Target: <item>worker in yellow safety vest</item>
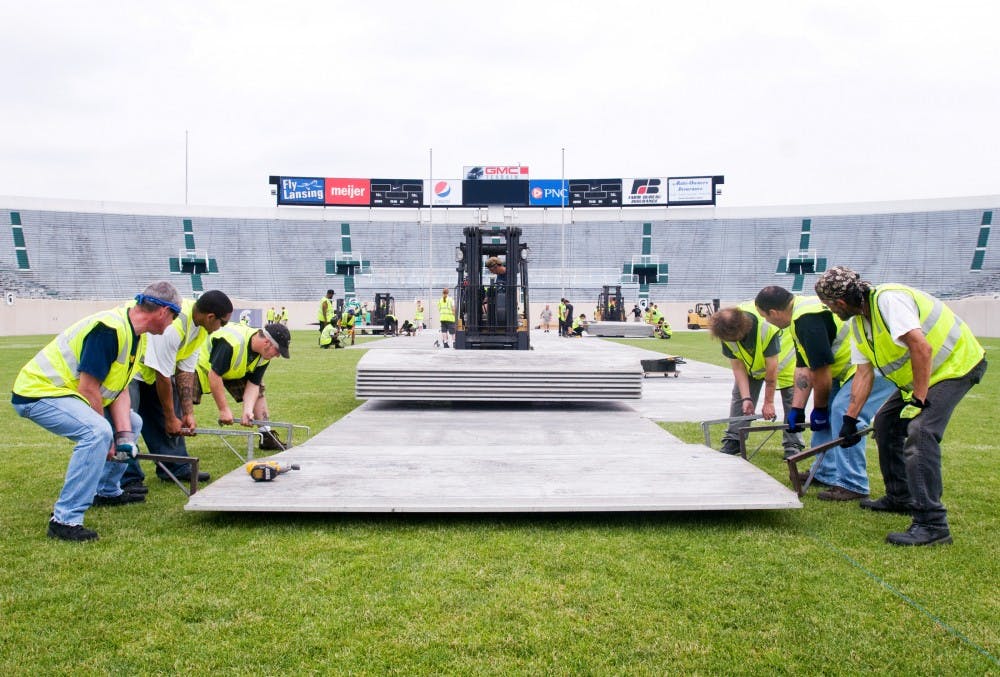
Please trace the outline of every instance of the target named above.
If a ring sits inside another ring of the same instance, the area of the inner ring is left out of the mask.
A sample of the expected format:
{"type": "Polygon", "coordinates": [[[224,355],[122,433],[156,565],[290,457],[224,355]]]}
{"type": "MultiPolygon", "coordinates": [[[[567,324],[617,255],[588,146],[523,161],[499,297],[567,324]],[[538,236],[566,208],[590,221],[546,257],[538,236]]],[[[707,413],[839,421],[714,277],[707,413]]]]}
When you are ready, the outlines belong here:
{"type": "MultiPolygon", "coordinates": [[[[806,424],[804,408],[811,394],[813,407],[807,424],[812,431],[811,446],[818,446],[834,439],[831,421],[839,421],[849,406],[851,386],[855,371],[851,358],[851,345],[847,325],[822,304],[816,296],[796,296],[782,287],[770,286],[760,290],[755,300],[757,310],[766,321],[790,333],[796,348],[795,390],[791,409],[786,410],[785,421],[793,432],[801,432],[806,424]]],[[[813,481],[828,487],[818,493],[817,498],[827,501],[856,501],[869,495],[869,482],[866,463],[866,438],[862,438],[845,447],[835,447],[818,456],[808,472],[813,481]]],[[[859,403],[859,418],[868,422],[892,391],[892,385],[880,375],[874,381],[871,393],[866,402],[859,403]]]]}
{"type": "Polygon", "coordinates": [[[62,540],[85,541],[98,538],[98,533],[83,526],[85,512],[92,505],[120,505],[144,501],[144,496],[128,494],[120,489],[119,480],[125,469],[125,463],[105,463],[110,459],[123,461],[137,454],[136,439],[143,421],[130,407],[128,387],[144,353],[148,334],[159,334],[165,331],[181,311],[181,296],[173,285],[164,281],[152,284],[132,302],[85,317],[63,331],[33,357],[18,373],[12,389],[12,405],[17,413],[55,434],[75,442],[61,491],[48,524],[48,536],[62,540]]]}
{"type": "Polygon", "coordinates": [[[441,297],[438,301],[438,314],[440,323],[441,343],[444,348],[449,348],[449,337],[455,337],[455,328],[456,316],[455,303],[453,299],[449,297],[449,288],[443,288],[441,297]]]}
{"type": "Polygon", "coordinates": [[[426,328],[424,324],[424,308],[421,300],[417,300],[415,306],[413,320],[414,328],[413,333],[415,334],[422,329],[426,328]]]}
{"type": "MultiPolygon", "coordinates": [[[[772,421],[777,418],[774,400],[776,391],[780,394],[784,412],[792,408],[794,392],[795,355],[791,334],[766,321],[759,313],[752,302],[746,302],[734,307],[722,308],[710,318],[709,333],[721,342],[723,355],[729,359],[734,378],[729,413],[730,419],[754,415],[761,389],[764,393],[761,405],[761,414],[765,420],[772,421]]],[[[738,430],[747,422],[733,420],[723,434],[720,451],[732,455],[740,454],[738,430]]],[[[785,429],[782,440],[785,459],[805,448],[801,434],[785,429]]]]}
{"type": "Polygon", "coordinates": [[[971,388],[980,382],[987,368],[984,349],[970,329],[945,303],[926,293],[901,284],[872,285],[850,268],[839,265],[826,271],[814,286],[821,301],[840,318],[849,322],[853,343],[853,359],[857,369],[851,392],[851,402],[841,420],[840,435],[849,439],[857,435],[860,403],[868,399],[876,369],[897,388],[876,414],[873,422],[886,495],[879,499],[861,501],[862,509],[911,515],[912,522],[907,531],[889,533],[886,540],[894,545],[932,545],[952,542],[946,510],[942,503],[941,442],[953,410],[971,388]]]}
{"type": "MultiPolygon", "coordinates": [[[[317,312],[317,319],[319,326],[320,333],[325,326],[333,321],[336,310],[333,300],[334,296],[334,290],[328,289],[325,296],[321,298],[317,312]]],[[[286,322],[288,318],[283,318],[286,322]]],[[[284,315],[284,306],[282,312],[284,315]]]]}
{"type": "Polygon", "coordinates": [[[289,358],[290,333],[284,325],[272,322],[259,330],[238,324],[230,324],[213,333],[200,353],[197,367],[198,383],[195,394],[195,402],[199,404],[202,393],[211,393],[218,409],[218,422],[223,425],[232,425],[236,420],[226,398],[227,390],[237,402],[242,404],[242,414],[238,421],[245,426],[252,426],[254,420],[269,420],[269,413],[265,396],[264,376],[270,361],[278,356],[289,358]]]}

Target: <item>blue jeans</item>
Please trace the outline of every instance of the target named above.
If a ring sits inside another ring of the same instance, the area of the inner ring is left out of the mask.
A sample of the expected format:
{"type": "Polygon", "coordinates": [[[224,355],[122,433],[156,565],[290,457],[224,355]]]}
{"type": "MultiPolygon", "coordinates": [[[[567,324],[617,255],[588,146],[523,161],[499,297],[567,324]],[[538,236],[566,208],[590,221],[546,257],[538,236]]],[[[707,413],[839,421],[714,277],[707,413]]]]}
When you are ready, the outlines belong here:
{"type": "MultiPolygon", "coordinates": [[[[138,412],[144,423],[142,430],[142,438],[146,445],[148,453],[179,456],[188,456],[184,436],[172,436],[166,433],[164,415],[155,384],[148,384],[134,379],[129,390],[133,410],[138,412]]],[[[122,485],[135,481],[141,482],[145,480],[145,475],[137,459],[133,459],[126,464],[127,467],[121,479],[122,485]]],[[[163,463],[178,478],[183,479],[190,475],[190,463],[163,463]]],[[[174,412],[181,412],[178,389],[174,386],[174,412]]],[[[163,479],[170,479],[157,465],[156,474],[163,479]]]]}
{"type": "MultiPolygon", "coordinates": [[[[826,452],[819,464],[814,478],[829,486],[838,486],[856,493],[870,494],[866,462],[866,436],[856,444],[846,448],[836,446],[826,452]]],[[[830,441],[838,437],[850,399],[852,378],[839,385],[835,382],[830,394],[829,411],[830,429],[812,432],[810,446],[816,446],[830,441]]],[[[859,429],[870,424],[878,410],[895,389],[894,385],[879,374],[876,374],[870,394],[857,418],[859,429]]]]}
{"type": "Polygon", "coordinates": [[[899,413],[907,405],[898,391],[889,398],[877,415],[875,436],[879,449],[879,458],[887,496],[897,503],[912,507],[913,523],[931,526],[948,527],[946,510],[940,499],[943,491],[940,443],[955,407],[972,387],[981,381],[987,366],[985,359],[961,378],[943,380],[929,387],[926,400],[931,404],[913,419],[899,419],[899,413]]]}
{"type": "MultiPolygon", "coordinates": [[[[82,525],[85,511],[90,507],[96,494],[114,496],[122,494],[118,481],[125,468],[125,464],[106,461],[113,439],[113,429],[108,419],[95,412],[89,405],[79,398],[71,397],[47,398],[23,404],[13,404],[15,411],[22,417],[31,420],[48,431],[76,442],[70,458],[63,487],[54,507],[53,516],[55,521],[69,525],[82,525]]],[[[132,429],[136,434],[141,428],[141,417],[132,413],[132,429]]]]}

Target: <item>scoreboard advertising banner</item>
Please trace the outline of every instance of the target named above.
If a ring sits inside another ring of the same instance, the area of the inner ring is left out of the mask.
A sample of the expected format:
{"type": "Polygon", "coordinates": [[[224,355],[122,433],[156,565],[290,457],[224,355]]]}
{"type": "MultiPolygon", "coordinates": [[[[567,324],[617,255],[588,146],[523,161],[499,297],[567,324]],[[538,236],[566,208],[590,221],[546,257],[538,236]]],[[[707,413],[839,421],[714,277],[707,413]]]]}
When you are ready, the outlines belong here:
{"type": "Polygon", "coordinates": [[[586,207],[607,208],[641,206],[696,206],[716,204],[716,186],[724,183],[724,176],[613,178],[607,179],[529,179],[527,166],[465,166],[462,179],[401,179],[270,176],[270,184],[276,185],[277,205],[369,207],[374,208],[419,208],[428,206],[469,207],[500,205],[515,207],[586,207]]]}

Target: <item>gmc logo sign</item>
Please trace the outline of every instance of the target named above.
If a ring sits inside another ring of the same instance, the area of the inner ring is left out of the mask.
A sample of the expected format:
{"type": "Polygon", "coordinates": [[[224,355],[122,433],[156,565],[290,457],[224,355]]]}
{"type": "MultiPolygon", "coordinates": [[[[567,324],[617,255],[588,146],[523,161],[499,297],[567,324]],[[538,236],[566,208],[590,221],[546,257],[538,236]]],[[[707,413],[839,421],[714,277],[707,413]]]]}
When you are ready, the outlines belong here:
{"type": "Polygon", "coordinates": [[[512,166],[496,166],[494,167],[484,167],[484,176],[498,176],[515,175],[519,177],[528,175],[528,167],[512,166]]]}
{"type": "Polygon", "coordinates": [[[494,166],[470,166],[464,167],[464,173],[466,180],[504,180],[529,179],[529,168],[526,166],[514,165],[502,166],[496,165],[494,166]]]}

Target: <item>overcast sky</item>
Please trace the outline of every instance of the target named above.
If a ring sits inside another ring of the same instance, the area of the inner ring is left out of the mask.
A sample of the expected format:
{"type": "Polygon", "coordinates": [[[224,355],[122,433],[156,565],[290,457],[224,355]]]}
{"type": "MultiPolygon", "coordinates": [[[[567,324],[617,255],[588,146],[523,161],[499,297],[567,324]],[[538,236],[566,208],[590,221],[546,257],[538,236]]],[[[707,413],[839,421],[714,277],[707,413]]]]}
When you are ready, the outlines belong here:
{"type": "Polygon", "coordinates": [[[725,175],[721,206],[797,204],[1000,194],[1000,3],[855,0],[766,2],[657,1],[351,2],[73,1],[5,0],[0,7],[0,195],[184,204],[185,194],[185,131],[189,137],[188,198],[192,205],[270,206],[268,175],[428,178],[432,148],[434,178],[460,178],[463,164],[520,164],[529,166],[532,178],[560,178],[565,147],[565,178],[725,175]]]}

